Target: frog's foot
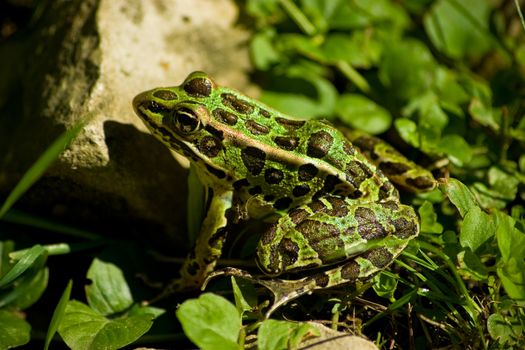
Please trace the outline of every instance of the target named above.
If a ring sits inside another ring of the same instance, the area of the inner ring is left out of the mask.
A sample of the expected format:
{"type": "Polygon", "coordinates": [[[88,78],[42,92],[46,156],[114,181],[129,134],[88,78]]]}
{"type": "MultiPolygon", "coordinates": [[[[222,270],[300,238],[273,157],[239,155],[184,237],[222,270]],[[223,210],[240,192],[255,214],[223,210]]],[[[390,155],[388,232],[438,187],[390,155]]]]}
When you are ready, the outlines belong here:
{"type": "Polygon", "coordinates": [[[267,318],[279,307],[305,294],[309,294],[315,289],[319,288],[315,276],[302,278],[298,280],[270,279],[261,278],[252,276],[250,273],[240,269],[228,267],[223,269],[212,272],[205,281],[202,287],[203,291],[209,280],[218,276],[232,276],[241,278],[261,285],[267,288],[273,295],[274,301],[264,316],[267,318]]]}

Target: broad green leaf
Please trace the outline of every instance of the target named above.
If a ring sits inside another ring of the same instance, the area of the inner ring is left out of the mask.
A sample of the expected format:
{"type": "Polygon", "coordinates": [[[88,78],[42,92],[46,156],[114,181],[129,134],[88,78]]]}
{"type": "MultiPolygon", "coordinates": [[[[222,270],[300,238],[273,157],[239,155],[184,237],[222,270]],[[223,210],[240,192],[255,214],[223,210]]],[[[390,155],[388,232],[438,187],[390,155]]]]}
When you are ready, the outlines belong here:
{"type": "Polygon", "coordinates": [[[470,190],[462,183],[458,180],[453,178],[449,178],[445,185],[439,187],[440,188],[459,211],[461,216],[464,217],[471,208],[478,206],[476,199],[470,190]]]}
{"type": "MultiPolygon", "coordinates": [[[[235,304],[240,315],[244,315],[244,312],[252,310],[257,304],[257,296],[254,291],[252,286],[251,291],[245,294],[245,290],[249,287],[246,287],[253,285],[250,283],[246,283],[242,286],[246,288],[240,288],[235,277],[231,275],[231,282],[235,300],[235,304]]],[[[243,281],[241,278],[239,281],[243,281]]]]}
{"type": "Polygon", "coordinates": [[[273,65],[279,62],[279,53],[275,49],[272,43],[272,40],[270,32],[266,31],[264,32],[258,33],[253,36],[250,43],[250,52],[251,58],[255,68],[262,70],[268,69],[273,65]]]}
{"type": "Polygon", "coordinates": [[[41,296],[44,292],[48,286],[49,272],[49,268],[41,268],[32,276],[24,277],[22,282],[16,286],[13,290],[13,292],[20,292],[19,294],[10,306],[23,310],[29,307],[39,300],[41,296]]]}
{"type": "Polygon", "coordinates": [[[417,126],[415,122],[407,118],[397,118],[394,122],[396,129],[400,135],[403,140],[409,144],[415,147],[420,147],[419,136],[417,129],[417,126]]]}
{"type": "Polygon", "coordinates": [[[266,103],[271,106],[284,113],[297,117],[307,118],[318,117],[327,117],[332,115],[337,96],[337,92],[332,84],[325,79],[319,76],[313,76],[306,79],[304,77],[294,76],[287,78],[281,78],[279,82],[279,90],[272,91],[268,90],[263,91],[260,98],[262,102],[266,103]]]}
{"type": "Polygon", "coordinates": [[[499,129],[499,125],[501,117],[501,113],[494,109],[489,105],[485,105],[481,100],[476,97],[473,97],[469,105],[468,109],[471,116],[475,120],[481,124],[489,127],[496,131],[500,130],[499,129]]]}
{"type": "Polygon", "coordinates": [[[428,92],[434,82],[437,65],[428,48],[418,41],[414,40],[403,40],[405,41],[393,42],[384,46],[383,59],[380,65],[379,77],[382,82],[390,91],[395,96],[403,100],[409,100],[414,97],[428,92]]]}
{"type": "Polygon", "coordinates": [[[485,213],[478,207],[474,205],[467,213],[464,217],[460,233],[460,242],[461,246],[470,248],[472,252],[476,252],[480,247],[495,235],[495,229],[496,231],[495,223],[491,216],[485,213]]]}
{"type": "Polygon", "coordinates": [[[30,339],[31,326],[24,320],[20,316],[5,310],[0,310],[0,349],[8,349],[20,346],[28,343],[30,339]]]}
{"type": "Polygon", "coordinates": [[[381,52],[381,47],[375,38],[372,37],[364,31],[355,31],[350,34],[341,34],[339,33],[328,35],[321,48],[325,59],[329,62],[335,62],[338,60],[342,60],[347,62],[352,66],[358,68],[369,68],[378,62],[381,52]]]}
{"type": "Polygon", "coordinates": [[[340,118],[342,122],[354,128],[362,130],[371,134],[378,134],[387,130],[390,126],[392,117],[388,111],[362,95],[352,94],[344,94],[340,96],[336,105],[336,113],[340,118]]]}
{"type": "Polygon", "coordinates": [[[152,314],[132,315],[124,315],[115,319],[108,319],[86,305],[78,301],[72,300],[67,303],[65,313],[61,322],[58,328],[58,332],[68,346],[75,350],[119,349],[133,342],[139,338],[149,330],[152,324],[154,316],[152,314]]]}
{"type": "Polygon", "coordinates": [[[36,262],[38,258],[46,254],[46,250],[42,246],[38,245],[35,245],[25,253],[17,262],[0,280],[0,288],[4,287],[12,282],[19,277],[36,262]]]}
{"type": "Polygon", "coordinates": [[[23,176],[12,191],[11,191],[3,204],[0,208],[0,219],[4,216],[14,203],[38,180],[47,169],[58,157],[71,142],[75,138],[88,121],[83,121],[61,134],[42,154],[23,176]]]}
{"type": "Polygon", "coordinates": [[[263,321],[258,331],[258,346],[259,350],[269,350],[292,349],[297,347],[301,341],[308,333],[312,333],[314,335],[319,335],[318,331],[311,325],[304,323],[268,319],[263,321]]]}
{"type": "Polygon", "coordinates": [[[523,332],[523,327],[518,320],[513,320],[510,315],[503,316],[502,314],[497,313],[489,316],[487,320],[487,329],[490,335],[494,340],[498,340],[500,345],[506,344],[509,340],[518,338],[523,332]]]}
{"type": "Polygon", "coordinates": [[[184,332],[193,343],[201,349],[206,350],[220,350],[241,349],[237,342],[241,326],[241,318],[236,308],[229,301],[222,297],[211,293],[204,293],[199,298],[185,301],[176,311],[176,315],[182,325],[184,332]]]}
{"type": "Polygon", "coordinates": [[[389,273],[380,272],[380,273],[376,275],[373,279],[374,285],[373,283],[373,288],[376,294],[381,297],[389,299],[393,298],[398,283],[398,279],[393,275],[389,273]]]}
{"type": "Polygon", "coordinates": [[[460,135],[452,134],[448,134],[443,137],[439,143],[438,148],[443,152],[448,155],[448,158],[455,164],[459,166],[463,166],[469,163],[472,158],[472,151],[469,145],[460,135]]]}
{"type": "Polygon", "coordinates": [[[113,264],[104,262],[98,259],[94,259],[87,273],[87,278],[92,281],[91,285],[86,286],[86,295],[89,306],[102,315],[109,315],[123,311],[131,306],[133,302],[131,293],[121,270],[113,264]]]}
{"type": "Polygon", "coordinates": [[[462,275],[468,275],[468,279],[471,279],[481,281],[486,281],[488,277],[488,271],[487,269],[480,259],[480,257],[467,248],[467,249],[461,252],[457,255],[457,259],[461,268],[462,275]]]}
{"type": "Polygon", "coordinates": [[[65,313],[66,307],[69,300],[73,283],[70,279],[55,309],[47,331],[44,350],[47,350],[49,347],[49,345],[58,329],[59,325],[62,321],[63,317],[65,313]]]}
{"type": "Polygon", "coordinates": [[[439,0],[434,3],[431,9],[424,17],[424,25],[427,33],[435,47],[450,57],[458,59],[468,55],[473,55],[478,56],[486,52],[492,45],[492,39],[488,30],[488,21],[490,13],[490,7],[489,2],[474,0],[439,0]]]}
{"type": "Polygon", "coordinates": [[[504,289],[511,298],[519,300],[525,300],[525,233],[518,230],[515,226],[515,221],[512,217],[500,212],[496,212],[496,216],[498,220],[498,226],[496,230],[497,243],[501,254],[501,259],[497,265],[497,272],[502,282],[504,289]]]}
{"type": "Polygon", "coordinates": [[[428,201],[425,201],[418,210],[419,215],[421,219],[421,232],[434,233],[438,234],[443,232],[443,227],[437,220],[437,215],[434,210],[432,203],[428,201]]]}
{"type": "Polygon", "coordinates": [[[488,181],[494,191],[498,193],[502,198],[509,201],[514,199],[518,191],[518,186],[520,182],[515,176],[504,171],[498,166],[492,166],[487,173],[488,177],[488,181]]]}

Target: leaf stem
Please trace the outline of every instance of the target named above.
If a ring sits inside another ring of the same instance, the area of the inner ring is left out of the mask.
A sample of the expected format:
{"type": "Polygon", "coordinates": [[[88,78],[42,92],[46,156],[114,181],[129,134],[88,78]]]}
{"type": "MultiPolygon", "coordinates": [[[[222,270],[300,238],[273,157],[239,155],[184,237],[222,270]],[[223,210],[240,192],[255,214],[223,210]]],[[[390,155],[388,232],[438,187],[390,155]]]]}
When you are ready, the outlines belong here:
{"type": "Polygon", "coordinates": [[[293,1],[289,0],[280,0],[281,5],[288,14],[292,19],[300,28],[304,33],[310,36],[315,35],[317,31],[315,27],[299,8],[297,6],[293,1]]]}

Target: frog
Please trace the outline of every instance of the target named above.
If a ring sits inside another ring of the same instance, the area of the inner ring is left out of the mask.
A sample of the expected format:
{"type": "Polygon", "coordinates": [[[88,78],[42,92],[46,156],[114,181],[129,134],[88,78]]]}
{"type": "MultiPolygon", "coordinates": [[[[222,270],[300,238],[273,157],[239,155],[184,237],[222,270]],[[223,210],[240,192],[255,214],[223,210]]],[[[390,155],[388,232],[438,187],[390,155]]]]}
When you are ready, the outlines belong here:
{"type": "Polygon", "coordinates": [[[169,148],[187,158],[207,192],[207,209],[193,250],[182,265],[179,276],[164,291],[162,295],[201,288],[209,278],[222,274],[236,275],[262,284],[274,292],[274,302],[271,311],[293,299],[316,290],[369,279],[389,266],[419,233],[419,219],[413,207],[401,203],[398,187],[415,193],[433,190],[436,183],[431,172],[409,160],[381,139],[355,130],[342,130],[325,120],[293,118],[234,89],[218,85],[207,73],[197,71],[189,74],[180,86],[155,88],[141,93],[133,99],[133,109],[152,134],[169,148]],[[237,221],[261,218],[265,223],[256,250],[256,262],[264,277],[255,277],[243,270],[231,268],[214,271],[230,228],[237,221]],[[296,279],[282,279],[282,274],[304,276],[296,279]]]}

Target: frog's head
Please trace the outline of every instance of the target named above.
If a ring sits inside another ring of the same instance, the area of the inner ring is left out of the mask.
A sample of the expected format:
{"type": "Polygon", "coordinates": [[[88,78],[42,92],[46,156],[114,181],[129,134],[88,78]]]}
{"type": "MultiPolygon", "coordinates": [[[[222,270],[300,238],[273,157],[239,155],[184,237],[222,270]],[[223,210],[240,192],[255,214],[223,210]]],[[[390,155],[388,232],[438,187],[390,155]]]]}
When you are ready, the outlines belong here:
{"type": "Polygon", "coordinates": [[[222,147],[220,139],[209,125],[211,119],[209,106],[213,105],[214,91],[217,87],[207,74],[202,72],[192,72],[180,86],[163,88],[157,88],[141,93],[133,99],[133,107],[136,113],[155,136],[169,147],[195,161],[203,161],[207,164],[212,163],[211,158],[216,157],[222,147]]]}

